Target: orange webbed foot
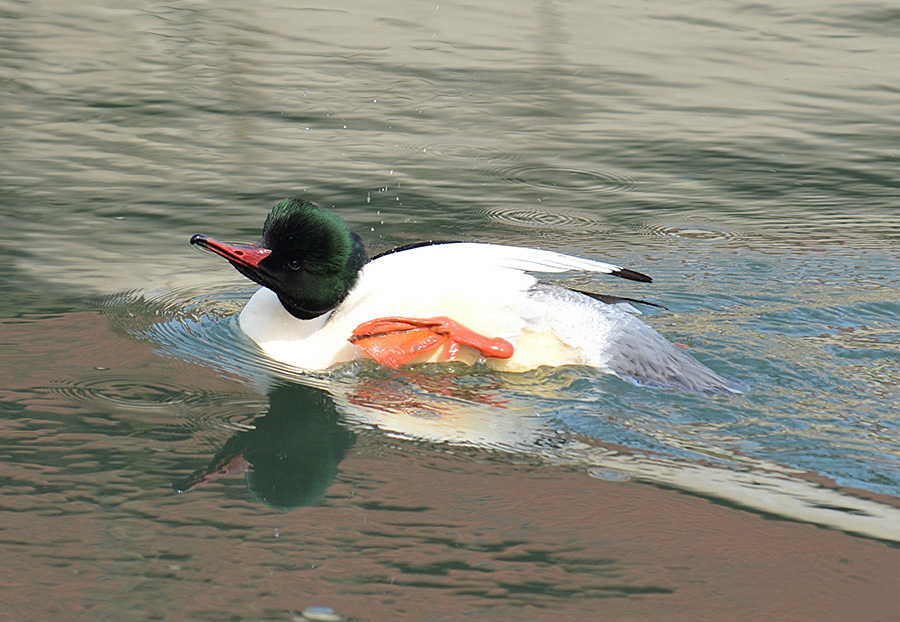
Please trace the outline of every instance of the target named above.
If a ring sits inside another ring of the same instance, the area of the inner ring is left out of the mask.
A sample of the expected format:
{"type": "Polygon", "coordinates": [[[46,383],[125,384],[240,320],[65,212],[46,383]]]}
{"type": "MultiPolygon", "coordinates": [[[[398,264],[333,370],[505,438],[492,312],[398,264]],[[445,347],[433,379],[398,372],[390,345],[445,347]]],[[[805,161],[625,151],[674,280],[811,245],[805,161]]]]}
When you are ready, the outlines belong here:
{"type": "Polygon", "coordinates": [[[395,316],[375,319],[365,322],[354,329],[349,341],[361,347],[367,355],[380,363],[392,368],[402,366],[421,354],[432,351],[442,345],[447,344],[446,356],[448,360],[453,360],[458,356],[461,346],[469,346],[478,350],[485,357],[508,358],[513,355],[514,349],[511,343],[501,338],[490,338],[480,334],[447,317],[442,316],[424,319],[399,317],[395,316]]]}

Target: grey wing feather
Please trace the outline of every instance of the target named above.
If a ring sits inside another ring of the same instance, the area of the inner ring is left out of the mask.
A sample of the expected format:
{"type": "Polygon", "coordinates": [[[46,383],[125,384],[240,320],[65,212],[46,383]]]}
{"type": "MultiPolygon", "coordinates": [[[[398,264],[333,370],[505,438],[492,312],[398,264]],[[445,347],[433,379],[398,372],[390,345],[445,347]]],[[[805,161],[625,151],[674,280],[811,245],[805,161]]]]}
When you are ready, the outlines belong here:
{"type": "Polygon", "coordinates": [[[545,303],[558,310],[565,307],[565,311],[546,318],[555,332],[583,349],[587,363],[602,367],[622,378],[640,385],[678,389],[707,394],[728,393],[740,393],[747,389],[742,384],[722,377],[670,342],[654,329],[635,316],[614,305],[610,305],[570,290],[550,284],[539,283],[530,290],[530,297],[538,303],[545,303]]]}

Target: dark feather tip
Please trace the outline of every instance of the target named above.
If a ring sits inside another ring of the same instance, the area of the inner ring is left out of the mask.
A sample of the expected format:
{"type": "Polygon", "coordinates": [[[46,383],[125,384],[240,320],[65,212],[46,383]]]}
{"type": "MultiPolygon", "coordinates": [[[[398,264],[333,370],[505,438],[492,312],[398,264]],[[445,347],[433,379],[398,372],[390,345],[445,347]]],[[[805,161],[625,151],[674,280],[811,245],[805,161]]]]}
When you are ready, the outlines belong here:
{"type": "Polygon", "coordinates": [[[653,282],[652,278],[639,272],[624,268],[618,270],[613,272],[612,275],[631,280],[641,282],[649,283],[653,282]]]}

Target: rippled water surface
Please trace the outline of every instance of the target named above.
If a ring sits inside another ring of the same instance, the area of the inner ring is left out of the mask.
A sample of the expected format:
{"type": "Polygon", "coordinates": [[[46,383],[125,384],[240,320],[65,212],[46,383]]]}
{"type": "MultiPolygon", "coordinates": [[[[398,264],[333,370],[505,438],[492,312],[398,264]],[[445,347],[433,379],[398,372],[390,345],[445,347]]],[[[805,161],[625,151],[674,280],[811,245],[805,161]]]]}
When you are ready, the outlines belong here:
{"type": "Polygon", "coordinates": [[[900,127],[900,12],[891,2],[683,3],[430,3],[0,3],[0,345],[0,541],[3,608],[21,619],[455,620],[460,619],[821,620],[892,619],[900,604],[894,584],[900,565],[900,127]],[[620,263],[654,276],[652,286],[572,275],[556,281],[664,304],[644,319],[714,369],[751,387],[745,395],[708,397],[641,388],[587,368],[546,369],[519,375],[450,365],[391,372],[358,362],[326,374],[302,375],[267,359],[241,334],[235,317],[255,288],[216,257],[199,254],[186,243],[194,232],[251,243],[274,200],[299,195],[335,209],[365,240],[372,254],[421,239],[463,239],[537,246],[620,263]]]}

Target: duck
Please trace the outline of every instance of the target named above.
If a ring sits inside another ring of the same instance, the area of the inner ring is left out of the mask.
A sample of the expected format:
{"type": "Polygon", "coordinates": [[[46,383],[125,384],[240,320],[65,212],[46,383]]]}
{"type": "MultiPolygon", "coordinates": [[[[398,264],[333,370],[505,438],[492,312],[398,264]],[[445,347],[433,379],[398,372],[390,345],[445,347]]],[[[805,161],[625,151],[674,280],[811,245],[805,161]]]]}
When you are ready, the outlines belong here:
{"type": "Polygon", "coordinates": [[[239,314],[239,328],[271,358],[304,372],[320,372],[357,359],[371,359],[389,368],[428,363],[462,362],[470,365],[481,364],[499,372],[527,372],[541,367],[582,366],[596,368],[637,385],[710,394],[743,392],[746,387],[715,372],[641,320],[635,305],[644,301],[574,289],[539,280],[535,275],[574,272],[604,274],[647,284],[653,280],[642,273],[607,262],[573,256],[550,250],[480,242],[430,240],[404,245],[370,257],[361,238],[335,213],[301,197],[277,201],[267,216],[260,241],[249,245],[225,243],[199,233],[191,237],[190,243],[225,258],[239,273],[260,285],[239,314]]]}

